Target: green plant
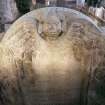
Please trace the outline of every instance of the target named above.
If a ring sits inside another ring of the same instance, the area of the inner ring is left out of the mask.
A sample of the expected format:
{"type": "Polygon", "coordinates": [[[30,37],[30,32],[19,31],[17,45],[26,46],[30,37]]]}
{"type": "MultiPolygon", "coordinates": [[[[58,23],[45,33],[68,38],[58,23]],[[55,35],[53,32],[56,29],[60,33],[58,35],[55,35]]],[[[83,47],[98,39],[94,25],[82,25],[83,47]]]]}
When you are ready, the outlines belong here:
{"type": "Polygon", "coordinates": [[[98,5],[98,0],[86,0],[88,6],[92,6],[96,7],[97,3],[98,5]]]}
{"type": "Polygon", "coordinates": [[[23,14],[24,14],[30,11],[30,4],[31,0],[16,0],[17,7],[20,13],[23,14]]]}

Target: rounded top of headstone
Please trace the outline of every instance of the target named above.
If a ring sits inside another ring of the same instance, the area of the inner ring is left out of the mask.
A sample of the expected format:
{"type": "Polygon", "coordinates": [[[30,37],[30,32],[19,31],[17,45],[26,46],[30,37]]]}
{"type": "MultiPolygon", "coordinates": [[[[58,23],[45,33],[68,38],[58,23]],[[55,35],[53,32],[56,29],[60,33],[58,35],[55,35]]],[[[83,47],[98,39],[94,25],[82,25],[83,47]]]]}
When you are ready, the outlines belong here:
{"type": "Polygon", "coordinates": [[[41,38],[47,41],[48,40],[53,40],[57,39],[61,36],[64,36],[69,30],[69,35],[75,35],[77,33],[84,33],[84,35],[88,33],[91,34],[93,33],[100,34],[101,32],[98,26],[87,16],[77,11],[71,9],[60,7],[45,7],[47,8],[43,8],[32,11],[19,18],[10,28],[5,35],[2,41],[2,42],[10,44],[11,42],[12,44],[10,45],[12,45],[18,41],[19,41],[20,37],[22,39],[29,36],[31,37],[29,38],[36,39],[35,37],[39,35],[41,38]]]}

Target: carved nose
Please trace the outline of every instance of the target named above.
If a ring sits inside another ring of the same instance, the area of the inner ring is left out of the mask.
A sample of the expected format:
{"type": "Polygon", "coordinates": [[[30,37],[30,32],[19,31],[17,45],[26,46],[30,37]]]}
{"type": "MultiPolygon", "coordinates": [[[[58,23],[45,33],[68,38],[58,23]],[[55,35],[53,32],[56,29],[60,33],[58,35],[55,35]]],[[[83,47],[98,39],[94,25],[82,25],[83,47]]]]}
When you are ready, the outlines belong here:
{"type": "Polygon", "coordinates": [[[54,25],[50,25],[48,29],[49,31],[49,32],[53,33],[57,33],[57,27],[54,25]]]}

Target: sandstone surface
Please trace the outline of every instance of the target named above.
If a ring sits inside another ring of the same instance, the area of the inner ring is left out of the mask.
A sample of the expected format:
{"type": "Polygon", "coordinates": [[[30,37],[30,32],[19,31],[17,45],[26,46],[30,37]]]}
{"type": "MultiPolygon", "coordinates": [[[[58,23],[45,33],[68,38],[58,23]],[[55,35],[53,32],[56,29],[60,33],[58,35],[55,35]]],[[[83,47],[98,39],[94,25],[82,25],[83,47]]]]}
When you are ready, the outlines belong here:
{"type": "Polygon", "coordinates": [[[40,9],[31,12],[23,16],[15,22],[7,32],[0,43],[0,105],[87,105],[88,98],[89,96],[94,98],[92,93],[96,94],[96,83],[91,81],[95,81],[98,71],[104,72],[105,56],[105,37],[100,30],[90,18],[77,11],[65,8],[55,7],[48,7],[40,9]]]}

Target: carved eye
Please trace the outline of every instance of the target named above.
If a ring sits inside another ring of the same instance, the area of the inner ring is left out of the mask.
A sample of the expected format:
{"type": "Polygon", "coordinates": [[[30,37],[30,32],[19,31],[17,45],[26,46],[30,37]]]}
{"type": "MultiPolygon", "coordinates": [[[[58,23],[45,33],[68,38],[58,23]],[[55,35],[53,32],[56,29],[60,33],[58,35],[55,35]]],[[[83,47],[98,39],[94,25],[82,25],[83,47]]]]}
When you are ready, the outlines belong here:
{"type": "Polygon", "coordinates": [[[46,33],[56,33],[61,32],[61,24],[57,23],[52,23],[54,22],[50,23],[46,23],[42,24],[42,31],[46,33]]]}

